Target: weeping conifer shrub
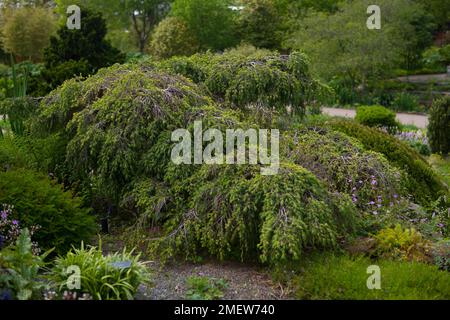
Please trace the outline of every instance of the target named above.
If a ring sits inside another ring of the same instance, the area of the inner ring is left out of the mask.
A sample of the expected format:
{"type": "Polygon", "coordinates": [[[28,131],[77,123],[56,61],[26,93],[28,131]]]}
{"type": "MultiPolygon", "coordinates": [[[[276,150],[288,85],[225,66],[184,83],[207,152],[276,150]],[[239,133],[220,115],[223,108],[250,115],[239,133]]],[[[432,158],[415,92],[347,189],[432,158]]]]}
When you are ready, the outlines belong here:
{"type": "Polygon", "coordinates": [[[276,110],[285,114],[289,108],[290,113],[304,115],[306,104],[314,102],[318,99],[325,99],[330,95],[330,90],[311,75],[309,68],[309,60],[305,55],[299,52],[294,52],[289,55],[284,55],[264,50],[231,50],[219,55],[210,53],[198,54],[188,57],[176,57],[161,62],[156,66],[163,70],[182,75],[206,87],[217,100],[235,108],[257,110],[276,110]]]}
{"type": "Polygon", "coordinates": [[[255,124],[246,121],[242,111],[219,106],[199,87],[184,77],[165,73],[146,65],[124,65],[105,69],[84,81],[77,79],[70,80],[43,100],[39,114],[31,124],[31,132],[41,139],[56,135],[64,137],[67,143],[63,149],[64,156],[58,165],[64,168],[64,178],[83,194],[104,196],[123,209],[138,213],[134,229],[139,236],[133,240],[147,244],[151,251],[165,258],[185,253],[187,258],[193,258],[205,252],[223,259],[227,258],[252,259],[276,265],[287,261],[299,259],[304,248],[335,247],[338,237],[348,233],[355,224],[356,212],[349,196],[329,192],[311,172],[290,161],[283,162],[279,174],[274,176],[261,176],[259,165],[224,165],[220,166],[200,165],[175,165],[170,158],[172,147],[171,134],[175,129],[187,128],[192,132],[194,121],[202,120],[204,129],[215,128],[220,130],[258,128],[255,124]],[[148,234],[149,221],[161,229],[161,235],[155,239],[148,234]]]}

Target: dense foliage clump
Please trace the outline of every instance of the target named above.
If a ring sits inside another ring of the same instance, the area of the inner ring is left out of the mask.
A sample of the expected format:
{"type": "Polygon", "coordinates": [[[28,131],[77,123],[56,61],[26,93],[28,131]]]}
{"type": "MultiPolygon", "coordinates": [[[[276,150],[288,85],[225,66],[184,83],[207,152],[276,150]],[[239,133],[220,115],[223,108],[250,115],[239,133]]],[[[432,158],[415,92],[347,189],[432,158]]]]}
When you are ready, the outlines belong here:
{"type": "Polygon", "coordinates": [[[170,133],[179,128],[193,129],[194,120],[202,120],[205,129],[250,128],[241,112],[219,106],[192,82],[180,76],[166,74],[141,64],[142,65],[116,66],[104,70],[84,81],[70,80],[43,100],[39,116],[33,121],[32,130],[39,136],[60,134],[68,141],[63,162],[66,169],[63,177],[86,195],[107,197],[108,201],[124,208],[137,208],[141,215],[138,221],[142,231],[148,221],[164,226],[164,235],[158,241],[151,241],[150,246],[170,255],[181,253],[199,254],[205,250],[219,258],[236,257],[243,259],[255,258],[273,264],[300,257],[302,250],[307,247],[329,247],[335,245],[339,234],[345,233],[345,228],[351,228],[355,214],[354,207],[349,196],[330,194],[311,172],[291,162],[283,164],[280,174],[272,177],[261,176],[259,165],[241,166],[176,165],[169,159],[173,144],[170,133]]]}
{"type": "Polygon", "coordinates": [[[370,128],[351,121],[341,120],[332,120],[327,124],[331,127],[336,130],[344,133],[359,140],[365,149],[374,151],[384,155],[389,162],[399,169],[404,171],[408,174],[406,180],[406,185],[409,192],[415,201],[426,205],[430,199],[436,199],[441,195],[448,193],[448,189],[424,159],[413,149],[408,145],[400,141],[394,137],[375,128],[370,128]]]}
{"type": "Polygon", "coordinates": [[[393,201],[394,196],[408,195],[402,182],[405,177],[404,172],[395,168],[382,156],[376,152],[366,151],[358,140],[349,137],[342,133],[319,127],[312,127],[296,131],[290,147],[289,156],[291,160],[313,172],[320,179],[324,181],[330,191],[344,193],[352,196],[352,200],[359,209],[366,210],[374,206],[369,203],[388,205],[393,201]]]}
{"type": "Polygon", "coordinates": [[[68,29],[65,25],[58,30],[58,37],[55,36],[50,38],[50,46],[44,50],[44,58],[45,68],[42,72],[42,79],[45,80],[45,84],[41,84],[37,88],[33,88],[36,94],[43,95],[56,88],[66,80],[76,76],[86,76],[94,73],[101,68],[117,63],[123,62],[125,57],[121,52],[111,46],[111,45],[105,38],[107,32],[106,23],[100,13],[92,12],[88,10],[83,10],[82,26],[80,30],[74,29],[68,29]]]}
{"type": "Polygon", "coordinates": [[[355,120],[360,123],[367,126],[372,127],[379,127],[388,129],[390,131],[395,131],[398,126],[396,119],[396,114],[392,111],[382,106],[362,106],[357,108],[356,116],[355,120]]]}
{"type": "Polygon", "coordinates": [[[307,57],[301,53],[295,51],[289,55],[283,55],[262,50],[245,51],[231,50],[221,55],[214,55],[210,53],[198,54],[188,58],[173,58],[159,64],[159,68],[185,76],[206,87],[216,99],[236,108],[256,110],[262,109],[266,111],[277,110],[283,113],[290,111],[300,115],[304,114],[307,102],[312,102],[326,94],[327,90],[317,80],[313,78],[309,71],[309,63],[307,57]]]}
{"type": "Polygon", "coordinates": [[[433,104],[431,109],[429,119],[430,123],[428,129],[428,134],[432,151],[436,153],[448,154],[450,151],[450,97],[444,97],[444,98],[436,100],[433,104]]]}
{"type": "Polygon", "coordinates": [[[189,56],[198,51],[199,44],[195,36],[191,31],[183,20],[173,17],[168,17],[160,22],[153,33],[150,45],[150,52],[154,55],[160,58],[169,58],[173,56],[189,56]]]}
{"type": "Polygon", "coordinates": [[[61,186],[51,181],[45,176],[29,170],[21,169],[0,172],[0,203],[6,203],[13,204],[15,209],[14,217],[25,227],[39,226],[39,231],[34,235],[34,239],[38,242],[41,247],[45,249],[54,248],[56,253],[64,253],[74,245],[78,244],[84,240],[88,240],[97,232],[97,227],[93,216],[88,209],[82,208],[80,199],[75,197],[69,192],[65,192],[61,186]]]}

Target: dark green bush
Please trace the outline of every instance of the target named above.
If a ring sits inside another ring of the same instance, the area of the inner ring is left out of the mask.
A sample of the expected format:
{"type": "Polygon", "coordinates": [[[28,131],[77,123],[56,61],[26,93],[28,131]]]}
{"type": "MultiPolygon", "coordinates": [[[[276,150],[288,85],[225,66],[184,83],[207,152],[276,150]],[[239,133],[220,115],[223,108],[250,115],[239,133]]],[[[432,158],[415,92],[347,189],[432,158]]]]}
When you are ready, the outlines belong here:
{"type": "Polygon", "coordinates": [[[434,101],[429,114],[429,118],[428,135],[430,143],[431,148],[434,153],[438,153],[447,154],[450,152],[450,97],[445,97],[434,101]]]}
{"type": "Polygon", "coordinates": [[[14,206],[17,219],[26,227],[30,227],[34,225],[39,225],[40,229],[35,235],[35,239],[43,249],[55,248],[56,253],[64,253],[71,248],[72,245],[77,245],[83,240],[89,240],[95,233],[97,228],[93,217],[87,209],[81,208],[81,200],[75,197],[69,192],[63,191],[62,186],[56,184],[51,181],[45,176],[29,170],[21,169],[4,172],[0,172],[0,203],[6,203],[14,206]]]}
{"type": "Polygon", "coordinates": [[[42,86],[38,88],[36,94],[47,93],[54,89],[66,80],[76,76],[83,75],[93,74],[101,68],[109,66],[115,63],[119,63],[125,61],[125,55],[118,50],[112,47],[110,43],[104,39],[107,32],[106,23],[100,13],[96,13],[83,9],[82,28],[78,30],[76,29],[68,29],[65,25],[60,27],[57,33],[57,36],[51,37],[49,47],[45,49],[44,54],[45,69],[42,72],[42,80],[46,82],[46,86],[42,86]]]}
{"type": "Polygon", "coordinates": [[[390,131],[394,131],[398,128],[398,124],[396,120],[396,114],[392,111],[382,106],[362,106],[357,108],[356,116],[355,120],[360,123],[367,126],[372,127],[377,127],[386,128],[390,131]]]}
{"type": "Polygon", "coordinates": [[[45,79],[45,81],[41,81],[36,87],[32,95],[39,96],[43,96],[60,85],[66,80],[75,77],[84,77],[89,75],[93,72],[87,61],[84,59],[82,59],[77,61],[73,60],[69,60],[61,63],[50,68],[44,69],[42,72],[42,79],[45,79]]]}
{"type": "Polygon", "coordinates": [[[426,205],[430,199],[438,199],[440,195],[448,193],[448,189],[424,159],[414,150],[407,144],[388,134],[374,128],[370,128],[348,120],[332,120],[327,123],[334,129],[355,138],[361,142],[365,149],[374,151],[383,154],[390,163],[399,169],[404,171],[408,174],[405,181],[409,192],[413,197],[414,200],[426,205]]]}
{"type": "Polygon", "coordinates": [[[8,136],[6,136],[3,138],[0,137],[0,172],[25,167],[31,164],[32,160],[26,148],[21,144],[21,139],[8,136]]]}

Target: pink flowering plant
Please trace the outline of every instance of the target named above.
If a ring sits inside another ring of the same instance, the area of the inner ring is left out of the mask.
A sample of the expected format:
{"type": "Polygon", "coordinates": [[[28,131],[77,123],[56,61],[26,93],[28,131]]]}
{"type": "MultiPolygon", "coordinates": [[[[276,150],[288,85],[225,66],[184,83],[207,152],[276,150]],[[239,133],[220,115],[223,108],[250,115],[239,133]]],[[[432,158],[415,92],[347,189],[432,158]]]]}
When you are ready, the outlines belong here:
{"type": "MultiPolygon", "coordinates": [[[[4,204],[0,210],[0,250],[10,245],[14,244],[17,240],[22,230],[19,221],[14,218],[13,211],[14,207],[10,205],[4,204]]],[[[37,255],[40,251],[39,247],[37,242],[32,242],[33,253],[37,255]]],[[[29,226],[30,236],[32,236],[39,228],[39,226],[29,226]]]]}

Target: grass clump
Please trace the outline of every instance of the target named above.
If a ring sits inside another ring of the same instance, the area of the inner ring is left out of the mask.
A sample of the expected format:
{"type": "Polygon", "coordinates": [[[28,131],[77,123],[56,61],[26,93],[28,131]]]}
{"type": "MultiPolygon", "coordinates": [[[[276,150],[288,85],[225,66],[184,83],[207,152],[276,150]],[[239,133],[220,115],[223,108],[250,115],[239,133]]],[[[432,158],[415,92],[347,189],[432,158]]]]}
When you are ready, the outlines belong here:
{"type": "Polygon", "coordinates": [[[437,267],[415,262],[402,262],[385,260],[373,261],[362,256],[351,257],[346,255],[318,254],[304,262],[302,266],[303,270],[295,280],[296,296],[300,299],[310,299],[365,300],[379,300],[383,299],[408,300],[435,300],[439,299],[446,300],[450,299],[450,273],[443,271],[439,271],[437,267]],[[367,272],[367,268],[372,265],[379,266],[381,274],[381,289],[368,290],[367,281],[370,276],[367,272]]]}

